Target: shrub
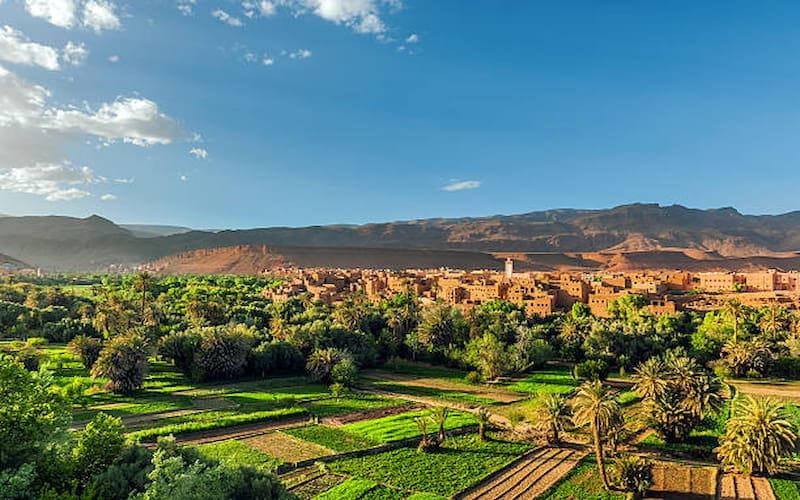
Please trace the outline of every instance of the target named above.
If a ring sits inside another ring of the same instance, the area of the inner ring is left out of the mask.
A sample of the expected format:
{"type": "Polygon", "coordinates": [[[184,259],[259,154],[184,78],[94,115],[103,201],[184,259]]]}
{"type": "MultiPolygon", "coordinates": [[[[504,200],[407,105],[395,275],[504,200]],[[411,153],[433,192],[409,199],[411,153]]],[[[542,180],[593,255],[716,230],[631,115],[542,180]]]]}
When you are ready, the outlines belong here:
{"type": "Polygon", "coordinates": [[[471,371],[464,377],[465,383],[476,385],[482,383],[483,381],[481,374],[477,371],[471,371]]]}
{"type": "Polygon", "coordinates": [[[84,367],[91,370],[91,369],[99,357],[102,350],[102,343],[99,339],[80,335],[71,340],[67,346],[67,350],[71,353],[79,357],[84,367]]]}
{"type": "Polygon", "coordinates": [[[165,336],[159,341],[158,350],[159,355],[166,359],[171,360],[175,366],[177,368],[186,375],[190,375],[194,367],[195,356],[200,347],[201,335],[196,331],[180,331],[178,332],[172,332],[165,336]]]}
{"type": "Polygon", "coordinates": [[[613,461],[611,465],[610,477],[611,481],[620,489],[626,492],[633,498],[642,498],[651,485],[653,480],[653,464],[648,460],[638,456],[632,455],[624,455],[613,461]]]}
{"type": "Polygon", "coordinates": [[[41,331],[42,336],[50,341],[59,343],[68,342],[78,336],[82,335],[93,336],[97,333],[90,323],[83,322],[77,319],[69,318],[64,318],[56,322],[49,322],[44,324],[41,331]]]}
{"type": "Polygon", "coordinates": [[[302,372],[305,366],[305,360],[300,350],[295,346],[287,342],[278,341],[276,342],[263,342],[251,351],[248,366],[248,370],[252,375],[265,376],[273,374],[281,374],[298,373],[302,372]]]}
{"type": "Polygon", "coordinates": [[[125,428],[119,418],[112,417],[104,413],[99,413],[94,418],[78,436],[77,444],[73,451],[78,475],[85,479],[89,478],[106,470],[121,454],[125,440],[124,435],[125,428]]]}
{"type": "Polygon", "coordinates": [[[800,378],[800,358],[796,357],[780,357],[775,364],[773,368],[775,376],[776,375],[783,378],[796,380],[800,378]]]}
{"type": "Polygon", "coordinates": [[[107,377],[109,381],[107,387],[114,392],[121,393],[129,393],[141,387],[149,368],[148,361],[149,348],[144,337],[136,333],[129,333],[111,339],[102,350],[97,360],[92,367],[91,371],[92,377],[107,377]]]}
{"type": "Polygon", "coordinates": [[[595,360],[591,359],[575,365],[573,372],[574,378],[581,380],[604,380],[608,377],[609,369],[607,363],[602,360],[595,360]]]}
{"type": "Polygon", "coordinates": [[[243,325],[216,327],[203,329],[198,351],[195,356],[195,367],[200,378],[207,380],[231,378],[239,376],[244,372],[248,355],[251,349],[253,336],[251,331],[243,325]]]}
{"type": "Polygon", "coordinates": [[[333,382],[347,388],[351,388],[357,380],[358,372],[357,368],[354,362],[350,359],[345,358],[336,364],[331,371],[331,378],[333,382]]]}

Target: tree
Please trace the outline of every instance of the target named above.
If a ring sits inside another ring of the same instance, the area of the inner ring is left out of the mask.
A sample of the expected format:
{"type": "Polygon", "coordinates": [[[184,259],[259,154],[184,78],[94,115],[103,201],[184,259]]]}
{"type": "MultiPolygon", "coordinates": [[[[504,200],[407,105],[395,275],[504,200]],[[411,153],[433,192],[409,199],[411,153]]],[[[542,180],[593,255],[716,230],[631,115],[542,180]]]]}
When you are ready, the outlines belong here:
{"type": "Polygon", "coordinates": [[[772,474],[776,472],[778,463],[781,458],[790,454],[795,450],[798,442],[798,430],[789,418],[783,405],[769,398],[761,399],[746,396],[737,401],[734,415],[726,424],[724,433],[720,438],[720,446],[715,450],[723,464],[732,465],[742,472],[748,474],[757,473],[772,474]]]}
{"type": "Polygon", "coordinates": [[[133,332],[128,334],[115,337],[108,341],[93,366],[91,371],[92,377],[107,377],[109,381],[107,387],[114,392],[126,394],[141,388],[149,369],[148,361],[149,347],[145,338],[140,334],[133,332]]]}
{"type": "Polygon", "coordinates": [[[346,359],[352,359],[348,351],[335,348],[327,348],[325,349],[318,349],[312,352],[307,361],[306,368],[313,379],[319,381],[329,381],[333,369],[337,364],[346,359]]]}
{"type": "Polygon", "coordinates": [[[734,343],[738,342],[739,330],[740,324],[745,315],[746,315],[747,309],[742,303],[736,300],[728,300],[722,309],[731,318],[733,326],[733,333],[732,342],[734,343]]]}
{"type": "Polygon", "coordinates": [[[68,403],[56,390],[47,383],[47,379],[38,377],[26,370],[9,356],[0,355],[0,470],[17,467],[27,462],[41,453],[46,446],[66,431],[71,415],[68,403]]]}
{"type": "Polygon", "coordinates": [[[158,354],[164,358],[172,361],[176,368],[177,368],[187,376],[191,376],[194,368],[195,356],[199,350],[202,339],[201,333],[196,330],[189,330],[187,331],[174,331],[161,338],[158,344],[158,354]]]}
{"type": "Polygon", "coordinates": [[[73,451],[77,472],[85,481],[106,470],[121,454],[125,441],[124,433],[125,429],[120,418],[113,417],[101,412],[97,414],[94,418],[78,436],[77,444],[73,451]]]}
{"type": "Polygon", "coordinates": [[[644,399],[649,399],[653,400],[662,396],[666,390],[668,384],[667,375],[667,371],[663,361],[660,357],[656,356],[641,363],[636,369],[633,377],[636,382],[635,390],[638,395],[644,399]]]}
{"type": "Polygon", "coordinates": [[[240,376],[245,370],[248,355],[254,340],[254,332],[250,329],[243,325],[228,325],[224,326],[203,328],[200,333],[200,341],[195,358],[195,365],[199,378],[206,380],[224,379],[240,376]]]}
{"type": "Polygon", "coordinates": [[[148,319],[154,319],[152,314],[149,314],[147,307],[148,291],[154,281],[152,276],[147,272],[141,272],[136,275],[134,279],[134,286],[140,294],[140,313],[139,313],[142,327],[146,324],[148,319]]]}
{"type": "Polygon", "coordinates": [[[84,367],[90,370],[99,357],[103,347],[101,339],[80,335],[71,340],[67,346],[67,351],[79,357],[84,367]]]}
{"type": "Polygon", "coordinates": [[[536,400],[534,412],[534,419],[540,429],[546,433],[548,443],[552,444],[556,444],[560,443],[560,433],[568,427],[570,423],[570,406],[567,400],[559,395],[555,394],[544,394],[536,400]]]}
{"type": "Polygon", "coordinates": [[[479,369],[485,380],[493,380],[504,374],[510,367],[511,355],[508,346],[491,333],[487,333],[482,336],[472,339],[466,347],[467,352],[466,357],[467,361],[479,369]]]}
{"type": "Polygon", "coordinates": [[[446,438],[446,423],[449,416],[450,412],[449,408],[443,406],[439,406],[432,409],[431,413],[431,417],[434,423],[438,428],[437,439],[439,443],[443,443],[446,438]]]}
{"type": "Polygon", "coordinates": [[[435,304],[425,309],[422,317],[422,321],[417,328],[417,338],[419,343],[431,351],[448,346],[455,340],[456,330],[457,329],[453,310],[448,306],[440,304],[435,304]]]}
{"type": "Polygon", "coordinates": [[[358,370],[354,362],[350,358],[345,358],[338,362],[331,370],[331,378],[334,383],[349,389],[354,386],[358,376],[358,370]]]}
{"type": "Polygon", "coordinates": [[[491,414],[486,407],[481,406],[474,412],[474,416],[478,425],[479,429],[479,439],[482,441],[486,441],[486,430],[490,424],[491,414]]]}
{"type": "Polygon", "coordinates": [[[595,454],[602,482],[607,491],[611,489],[605,466],[603,443],[607,430],[613,426],[616,421],[622,418],[620,408],[615,398],[600,381],[587,381],[579,387],[572,401],[573,415],[573,420],[576,426],[589,425],[592,437],[595,454]]]}
{"type": "Polygon", "coordinates": [[[638,499],[642,498],[651,485],[653,478],[653,464],[648,459],[633,455],[624,455],[614,460],[611,466],[611,480],[617,488],[627,493],[629,498],[634,499],[638,499]]]}

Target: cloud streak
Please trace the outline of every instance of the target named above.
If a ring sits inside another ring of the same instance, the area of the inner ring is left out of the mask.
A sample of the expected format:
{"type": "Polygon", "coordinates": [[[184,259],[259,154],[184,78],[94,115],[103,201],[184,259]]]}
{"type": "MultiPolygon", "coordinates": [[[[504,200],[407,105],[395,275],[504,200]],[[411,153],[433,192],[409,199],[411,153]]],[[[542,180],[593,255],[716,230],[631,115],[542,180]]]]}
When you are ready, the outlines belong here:
{"type": "Polygon", "coordinates": [[[453,181],[443,186],[441,189],[446,192],[455,192],[467,190],[473,190],[478,188],[481,186],[481,182],[476,180],[467,180],[463,181],[453,181]]]}

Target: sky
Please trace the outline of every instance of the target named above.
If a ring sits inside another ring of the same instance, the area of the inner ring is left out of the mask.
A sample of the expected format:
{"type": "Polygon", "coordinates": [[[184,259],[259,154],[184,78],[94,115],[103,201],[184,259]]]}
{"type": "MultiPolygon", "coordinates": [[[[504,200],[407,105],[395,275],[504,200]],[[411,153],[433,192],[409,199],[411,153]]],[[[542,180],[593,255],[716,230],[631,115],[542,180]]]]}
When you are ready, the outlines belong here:
{"type": "Polygon", "coordinates": [[[732,206],[747,214],[778,213],[799,209],[800,145],[800,2],[708,1],[644,2],[603,0],[558,2],[505,0],[0,0],[0,213],[15,215],[100,215],[121,223],[173,224],[200,228],[295,226],[521,213],[550,208],[604,208],[632,202],[676,203],[701,208],[732,206]]]}

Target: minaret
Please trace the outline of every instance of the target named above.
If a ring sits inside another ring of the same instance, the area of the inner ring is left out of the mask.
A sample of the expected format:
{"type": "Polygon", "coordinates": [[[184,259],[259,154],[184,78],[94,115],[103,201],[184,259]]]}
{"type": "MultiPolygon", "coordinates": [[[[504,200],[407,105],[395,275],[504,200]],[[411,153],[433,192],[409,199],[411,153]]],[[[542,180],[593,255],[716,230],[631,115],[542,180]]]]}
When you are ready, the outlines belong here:
{"type": "Polygon", "coordinates": [[[511,280],[513,276],[513,261],[510,257],[506,259],[505,264],[505,278],[509,280],[511,280]]]}

